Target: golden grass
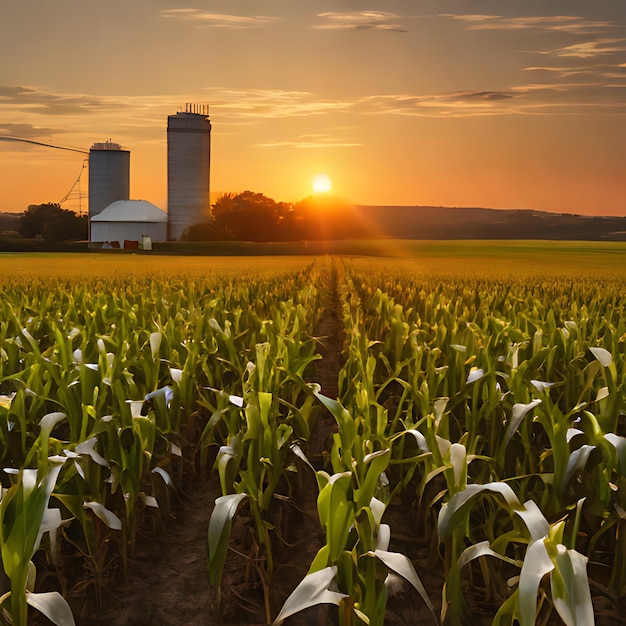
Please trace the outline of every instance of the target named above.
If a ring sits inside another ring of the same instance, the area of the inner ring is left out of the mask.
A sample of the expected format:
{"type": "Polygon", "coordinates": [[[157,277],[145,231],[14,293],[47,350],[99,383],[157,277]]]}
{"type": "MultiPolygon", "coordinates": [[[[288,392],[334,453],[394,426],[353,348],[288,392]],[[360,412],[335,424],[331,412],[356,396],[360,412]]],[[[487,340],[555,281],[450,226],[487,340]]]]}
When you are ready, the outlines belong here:
{"type": "MultiPolygon", "coordinates": [[[[425,241],[374,240],[359,242],[350,252],[339,242],[329,242],[328,253],[365,259],[366,263],[404,274],[424,274],[463,278],[545,278],[562,276],[570,278],[604,278],[626,283],[626,242],[530,241],[425,241]]],[[[130,276],[183,276],[188,275],[230,279],[247,276],[261,277],[278,273],[297,271],[304,268],[314,261],[314,256],[279,255],[263,256],[194,256],[88,253],[6,253],[0,255],[0,264],[3,280],[28,278],[49,279],[108,278],[130,276]]]]}
{"type": "Polygon", "coordinates": [[[243,257],[221,256],[217,257],[195,256],[123,255],[93,253],[17,253],[0,255],[0,266],[2,270],[2,279],[76,279],[155,276],[178,276],[185,275],[219,277],[234,279],[240,276],[252,276],[259,277],[279,273],[297,271],[304,268],[312,262],[312,257],[272,256],[247,256],[243,257]]]}

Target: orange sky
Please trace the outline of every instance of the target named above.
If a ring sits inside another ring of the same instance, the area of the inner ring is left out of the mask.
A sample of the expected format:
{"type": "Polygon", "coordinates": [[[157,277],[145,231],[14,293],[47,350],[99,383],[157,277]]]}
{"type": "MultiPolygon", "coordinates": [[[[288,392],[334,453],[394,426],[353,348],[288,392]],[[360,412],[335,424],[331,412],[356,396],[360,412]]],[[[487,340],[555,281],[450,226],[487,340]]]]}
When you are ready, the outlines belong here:
{"type": "MultiPolygon", "coordinates": [[[[93,142],[112,139],[131,151],[131,197],[147,199],[166,209],[166,118],[186,102],[209,103],[213,127],[211,187],[215,191],[255,190],[282,201],[296,201],[310,194],[314,175],[324,172],[332,179],[335,193],[358,203],[523,208],[572,213],[626,215],[626,4],[620,0],[417,0],[309,0],[212,0],[109,0],[100,4],[75,0],[19,0],[0,7],[0,53],[5,60],[0,77],[0,211],[23,211],[29,204],[62,200],[81,170],[83,155],[3,140],[17,137],[88,150],[93,142]]],[[[77,194],[63,206],[78,209],[77,194]]],[[[80,187],[87,192],[86,174],[80,187]]]]}

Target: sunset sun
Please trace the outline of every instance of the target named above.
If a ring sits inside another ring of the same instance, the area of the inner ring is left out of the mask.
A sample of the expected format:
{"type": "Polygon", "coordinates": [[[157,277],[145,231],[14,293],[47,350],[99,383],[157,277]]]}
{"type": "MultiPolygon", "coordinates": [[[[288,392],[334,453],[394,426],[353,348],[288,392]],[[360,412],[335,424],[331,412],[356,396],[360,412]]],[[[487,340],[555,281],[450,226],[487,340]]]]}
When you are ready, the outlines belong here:
{"type": "Polygon", "coordinates": [[[319,174],[314,177],[312,185],[314,193],[326,193],[330,191],[332,187],[332,183],[329,177],[325,174],[319,174]]]}

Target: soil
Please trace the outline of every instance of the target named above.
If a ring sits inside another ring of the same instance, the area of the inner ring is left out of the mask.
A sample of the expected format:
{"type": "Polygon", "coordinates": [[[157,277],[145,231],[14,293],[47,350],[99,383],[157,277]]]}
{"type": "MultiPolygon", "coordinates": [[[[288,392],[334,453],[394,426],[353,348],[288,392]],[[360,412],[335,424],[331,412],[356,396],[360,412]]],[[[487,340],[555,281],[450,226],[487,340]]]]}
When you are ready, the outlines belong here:
{"type": "Polygon", "coordinates": [[[214,623],[210,621],[210,592],[207,574],[207,527],[215,498],[219,496],[219,486],[210,482],[194,491],[193,498],[179,498],[178,511],[166,529],[159,532],[142,534],[135,555],[130,559],[127,582],[114,585],[115,592],[106,599],[107,608],[98,615],[89,603],[84,606],[76,624],[80,626],[92,625],[96,626],[115,625],[126,626],[155,625],[204,625],[214,623]]]}

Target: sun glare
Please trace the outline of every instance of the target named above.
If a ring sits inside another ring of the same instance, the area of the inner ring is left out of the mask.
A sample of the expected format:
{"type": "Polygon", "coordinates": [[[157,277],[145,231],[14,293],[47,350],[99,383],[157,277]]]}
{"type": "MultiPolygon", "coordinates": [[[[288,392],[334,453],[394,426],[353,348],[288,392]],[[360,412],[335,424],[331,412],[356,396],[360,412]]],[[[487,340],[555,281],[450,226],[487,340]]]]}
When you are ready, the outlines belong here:
{"type": "Polygon", "coordinates": [[[313,180],[313,191],[316,193],[326,193],[330,191],[332,187],[332,183],[329,177],[325,174],[317,174],[313,180]]]}

